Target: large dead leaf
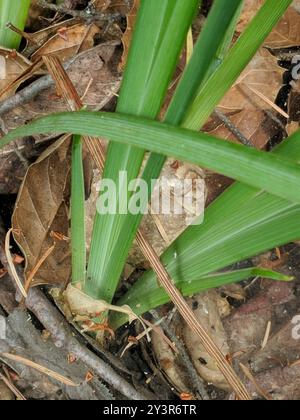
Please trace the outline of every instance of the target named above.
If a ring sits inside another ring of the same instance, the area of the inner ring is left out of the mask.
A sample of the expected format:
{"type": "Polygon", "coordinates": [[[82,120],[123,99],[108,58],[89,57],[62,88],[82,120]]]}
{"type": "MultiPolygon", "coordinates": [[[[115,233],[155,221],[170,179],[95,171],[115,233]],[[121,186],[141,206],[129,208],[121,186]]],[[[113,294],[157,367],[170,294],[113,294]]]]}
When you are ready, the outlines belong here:
{"type": "Polygon", "coordinates": [[[265,45],[271,48],[285,48],[295,46],[300,46],[300,33],[299,29],[300,23],[300,14],[296,10],[291,7],[287,11],[276,27],[273,30],[270,35],[266,40],[265,45]]]}
{"type": "Polygon", "coordinates": [[[14,89],[7,90],[4,94],[1,93],[4,89],[14,81],[31,66],[31,62],[25,58],[25,57],[13,50],[2,48],[0,48],[0,97],[1,101],[10,96],[14,93],[18,86],[14,86],[14,89]]]}
{"type": "MultiPolygon", "coordinates": [[[[265,112],[265,110],[270,110],[282,85],[282,80],[284,69],[280,68],[275,57],[268,50],[261,48],[233,86],[225,96],[219,105],[219,109],[224,113],[246,138],[252,142],[255,147],[259,148],[263,148],[269,140],[278,130],[278,126],[265,112]]],[[[218,137],[234,141],[238,141],[235,136],[222,122],[215,118],[207,123],[204,130],[218,137]]]]}
{"type": "MultiPolygon", "coordinates": [[[[192,298],[189,303],[195,314],[211,337],[218,346],[224,355],[229,355],[230,352],[227,340],[227,336],[222,323],[221,316],[222,311],[228,314],[227,301],[223,300],[215,291],[210,291],[198,295],[192,298]]],[[[184,325],[183,330],[183,337],[187,348],[195,367],[199,374],[205,381],[225,390],[229,390],[228,383],[220,371],[214,359],[204,348],[202,342],[197,335],[192,332],[188,325],[184,325]]]]}
{"type": "MultiPolygon", "coordinates": [[[[299,20],[300,7],[300,0],[295,0],[289,8],[278,24],[271,33],[265,44],[273,48],[281,48],[300,45],[299,20]]],[[[243,9],[237,25],[237,31],[242,32],[248,25],[257,13],[262,5],[264,4],[265,0],[245,0],[243,9]]]]}
{"type": "MultiPolygon", "coordinates": [[[[211,337],[218,346],[224,355],[228,355],[230,352],[225,331],[222,322],[222,318],[228,314],[230,310],[228,302],[220,297],[216,291],[210,291],[196,295],[188,301],[195,314],[211,337]]],[[[186,323],[179,317],[172,319],[172,329],[176,331],[176,334],[182,338],[197,372],[205,381],[218,387],[225,390],[229,390],[228,384],[218,368],[215,361],[205,350],[201,341],[198,336],[194,334],[186,323]]],[[[152,338],[154,352],[161,367],[177,390],[181,392],[193,392],[193,384],[190,383],[191,379],[180,361],[180,357],[176,356],[172,350],[159,335],[153,333],[152,338]]]]}
{"type": "Polygon", "coordinates": [[[67,28],[75,25],[79,21],[73,18],[74,19],[69,19],[46,27],[33,33],[27,33],[27,42],[25,47],[22,53],[27,57],[29,57],[40,48],[45,44],[45,42],[55,35],[59,34],[61,32],[63,33],[67,28]]]}
{"type": "MultiPolygon", "coordinates": [[[[12,224],[14,231],[14,238],[21,249],[26,260],[26,266],[25,273],[27,277],[54,242],[51,232],[58,232],[68,237],[68,210],[64,201],[65,193],[70,167],[70,140],[63,137],[45,151],[35,163],[29,167],[19,193],[12,219],[12,224]]],[[[54,250],[42,265],[34,277],[32,285],[45,284],[64,284],[69,280],[70,272],[69,244],[63,240],[57,240],[54,250]]]]}
{"type": "MultiPolygon", "coordinates": [[[[264,111],[257,109],[258,110],[251,109],[249,110],[245,109],[241,111],[227,114],[231,121],[240,131],[256,148],[263,149],[271,138],[275,135],[278,130],[278,126],[264,111]]],[[[208,133],[217,137],[238,143],[238,140],[232,132],[220,121],[216,118],[215,118],[205,125],[204,130],[208,133]]]]}
{"type": "Polygon", "coordinates": [[[45,44],[34,53],[30,58],[34,61],[43,56],[44,55],[54,54],[60,58],[63,61],[77,53],[90,48],[94,45],[94,36],[101,31],[95,24],[86,25],[82,24],[77,24],[70,27],[60,28],[55,35],[45,42],[45,44]]]}
{"type": "Polygon", "coordinates": [[[280,68],[275,57],[267,50],[263,48],[261,48],[240,76],[236,82],[221,102],[219,106],[223,112],[257,109],[260,108],[265,109],[270,107],[267,102],[262,100],[255,92],[256,91],[273,103],[275,100],[282,83],[282,77],[284,70],[280,68]]]}

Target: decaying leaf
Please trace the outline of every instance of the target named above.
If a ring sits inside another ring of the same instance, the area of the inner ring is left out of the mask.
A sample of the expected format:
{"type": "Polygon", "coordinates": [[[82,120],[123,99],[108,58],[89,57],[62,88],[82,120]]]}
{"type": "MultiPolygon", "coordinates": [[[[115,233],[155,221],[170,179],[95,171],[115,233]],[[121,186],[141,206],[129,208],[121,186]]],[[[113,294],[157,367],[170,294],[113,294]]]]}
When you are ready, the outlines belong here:
{"type": "Polygon", "coordinates": [[[124,33],[122,38],[123,48],[124,49],[121,61],[119,67],[121,71],[125,68],[129,51],[129,49],[132,37],[134,27],[137,15],[138,10],[140,6],[140,0],[133,0],[133,5],[130,11],[127,15],[127,27],[125,32],[124,33]]]}
{"type": "MultiPolygon", "coordinates": [[[[282,85],[283,69],[279,67],[277,60],[268,50],[261,48],[233,86],[225,96],[219,105],[219,110],[222,111],[246,138],[251,141],[254,146],[261,149],[266,145],[269,140],[278,130],[278,125],[265,110],[269,111],[274,103],[278,93],[282,85]]],[[[214,117],[205,125],[204,130],[215,136],[237,142],[237,138],[218,118],[214,117]]]]}
{"type": "MultiPolygon", "coordinates": [[[[227,340],[227,336],[222,323],[219,306],[221,298],[215,291],[210,291],[198,295],[190,299],[189,303],[195,314],[211,337],[218,346],[224,355],[229,355],[230,351],[227,340]]],[[[215,361],[205,350],[202,343],[197,335],[195,335],[187,325],[184,325],[183,330],[183,335],[186,346],[196,369],[201,377],[206,381],[224,390],[230,390],[227,382],[221,373],[215,361]]],[[[224,304],[224,300],[222,298],[222,304],[224,304]]]]}
{"type": "MultiPolygon", "coordinates": [[[[54,240],[51,236],[52,231],[68,236],[68,209],[64,200],[70,168],[70,140],[65,136],[47,149],[34,164],[30,166],[20,189],[12,219],[12,224],[14,231],[14,238],[21,249],[26,260],[26,278],[30,274],[42,257],[54,244],[54,240]]],[[[70,276],[69,244],[65,241],[56,241],[54,250],[42,265],[36,274],[31,285],[44,284],[66,284],[70,276]]]]}
{"type": "Polygon", "coordinates": [[[18,86],[14,86],[14,89],[8,90],[3,94],[2,92],[10,83],[14,81],[31,66],[31,62],[23,56],[14,50],[0,48],[0,99],[3,100],[10,96],[14,93],[18,86]]]}
{"type": "Polygon", "coordinates": [[[240,76],[236,82],[224,98],[219,105],[220,109],[225,113],[239,110],[253,110],[270,108],[266,101],[263,100],[253,92],[256,91],[263,95],[270,101],[274,103],[279,90],[282,84],[283,69],[279,67],[277,60],[269,51],[264,48],[261,48],[240,76]]]}
{"type": "Polygon", "coordinates": [[[122,306],[115,306],[108,303],[102,300],[94,299],[81,291],[77,288],[69,284],[64,294],[64,298],[68,304],[73,315],[84,316],[94,318],[107,311],[110,310],[126,314],[131,322],[137,319],[139,319],[137,315],[135,315],[131,308],[126,305],[122,306]]]}
{"type": "Polygon", "coordinates": [[[295,323],[294,325],[291,318],[276,334],[270,337],[266,346],[255,354],[250,361],[252,370],[257,373],[261,372],[274,367],[291,365],[300,359],[300,349],[299,340],[296,340],[293,334],[293,330],[295,327],[295,323]]]}
{"type": "MultiPolygon", "coordinates": [[[[239,112],[235,111],[226,115],[230,120],[249,141],[258,149],[263,149],[273,135],[275,135],[278,130],[278,125],[263,110],[257,109],[258,110],[251,109],[249,110],[245,109],[239,112]]],[[[216,118],[212,119],[205,125],[204,130],[208,133],[214,136],[235,142],[239,142],[236,137],[221,121],[216,118]]]]}
{"type": "MultiPolygon", "coordinates": [[[[259,385],[262,388],[271,396],[273,400],[300,400],[300,365],[295,365],[293,366],[279,367],[267,370],[255,376],[255,380],[259,385]]],[[[250,391],[253,397],[259,397],[256,388],[253,383],[249,382],[251,383],[247,384],[250,391]]]]}
{"type": "Polygon", "coordinates": [[[158,363],[160,367],[166,375],[171,383],[179,393],[190,393],[193,388],[193,386],[190,382],[186,369],[183,365],[180,359],[180,355],[176,354],[168,344],[163,338],[161,334],[152,333],[152,348],[156,357],[158,363]]]}
{"type": "Polygon", "coordinates": [[[86,25],[82,24],[77,24],[70,27],[62,27],[35,52],[30,58],[34,61],[43,56],[44,55],[54,54],[60,58],[63,61],[77,53],[90,48],[94,45],[94,36],[101,31],[95,24],[86,25]]]}
{"type": "MultiPolygon", "coordinates": [[[[239,353],[243,354],[242,359],[249,360],[250,355],[261,349],[266,332],[268,324],[271,320],[272,325],[276,324],[276,318],[274,318],[277,308],[286,303],[292,301],[295,297],[293,291],[293,283],[275,283],[268,281],[263,281],[261,285],[261,291],[254,297],[233,312],[229,317],[223,320],[224,326],[227,332],[230,348],[232,354],[239,353]]],[[[265,349],[269,347],[267,345],[265,349]]]]}
{"type": "MultiPolygon", "coordinates": [[[[195,314],[211,337],[225,355],[229,355],[230,351],[227,341],[227,336],[222,323],[222,318],[229,314],[230,308],[226,299],[221,298],[219,294],[215,291],[209,291],[195,296],[187,301],[195,314]]],[[[181,319],[175,317],[172,323],[172,329],[176,331],[176,334],[182,338],[197,372],[205,381],[218,387],[225,390],[230,389],[227,382],[219,370],[213,358],[206,352],[200,339],[197,335],[193,333],[186,323],[181,319]]],[[[161,367],[177,390],[181,392],[193,392],[193,388],[185,368],[183,368],[179,358],[175,355],[170,347],[157,335],[153,334],[152,341],[155,354],[161,367]]]]}
{"type": "Polygon", "coordinates": [[[300,15],[294,8],[290,7],[266,40],[265,45],[271,48],[284,48],[296,46],[300,46],[300,33],[299,29],[300,23],[300,15]]]}

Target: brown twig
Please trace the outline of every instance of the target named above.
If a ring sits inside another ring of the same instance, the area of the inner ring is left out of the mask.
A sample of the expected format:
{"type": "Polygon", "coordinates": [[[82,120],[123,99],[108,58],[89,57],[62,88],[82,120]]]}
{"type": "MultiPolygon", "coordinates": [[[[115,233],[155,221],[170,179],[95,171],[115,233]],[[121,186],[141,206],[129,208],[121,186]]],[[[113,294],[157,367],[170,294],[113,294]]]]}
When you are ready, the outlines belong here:
{"type": "Polygon", "coordinates": [[[142,232],[139,230],[136,237],[138,243],[143,252],[144,255],[148,260],[162,285],[172,301],[176,306],[179,312],[188,325],[200,338],[206,350],[215,360],[220,370],[240,400],[251,400],[250,395],[245,387],[223,354],[202,326],[192,311],[179,291],[175,286],[174,283],[154,250],[148,242],[142,232]]]}
{"type": "MultiPolygon", "coordinates": [[[[0,102],[0,116],[10,111],[19,106],[23,105],[31,100],[40,93],[54,85],[53,79],[49,74],[40,78],[29,85],[14,95],[0,102]]],[[[88,52],[85,51],[65,62],[63,66],[66,71],[72,64],[76,62],[76,60],[88,52]]],[[[106,45],[118,45],[120,41],[109,41],[92,48],[96,51],[106,45]]],[[[104,103],[102,106],[106,105],[104,103]]]]}

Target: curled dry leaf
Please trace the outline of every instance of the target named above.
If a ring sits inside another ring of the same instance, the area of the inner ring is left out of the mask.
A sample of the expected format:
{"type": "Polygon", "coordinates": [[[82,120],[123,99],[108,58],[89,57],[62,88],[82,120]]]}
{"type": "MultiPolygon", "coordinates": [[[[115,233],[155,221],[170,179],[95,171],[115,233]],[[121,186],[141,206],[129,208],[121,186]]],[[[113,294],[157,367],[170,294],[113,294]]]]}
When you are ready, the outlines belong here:
{"type": "Polygon", "coordinates": [[[128,316],[130,322],[131,322],[139,318],[134,313],[128,305],[121,306],[117,306],[111,305],[104,301],[105,300],[94,299],[81,291],[77,288],[69,284],[64,294],[64,298],[67,304],[68,304],[73,315],[86,316],[93,318],[109,310],[124,313],[128,316]]]}
{"type": "MultiPolygon", "coordinates": [[[[181,362],[180,355],[176,354],[168,344],[163,338],[163,330],[161,334],[152,333],[152,348],[155,355],[158,363],[160,367],[167,377],[170,382],[175,388],[179,393],[190,393],[193,389],[193,384],[189,383],[191,382],[185,367],[181,362]]],[[[182,326],[177,325],[176,330],[182,326]]]]}
{"type": "MultiPolygon", "coordinates": [[[[27,278],[48,249],[53,245],[54,241],[51,235],[52,231],[68,236],[68,210],[64,200],[66,193],[66,187],[70,169],[70,140],[65,136],[48,148],[33,165],[29,167],[19,192],[12,220],[12,224],[14,231],[14,238],[22,251],[26,261],[25,274],[27,278]]],[[[44,284],[64,284],[69,280],[70,272],[69,244],[65,241],[57,241],[53,251],[42,265],[35,275],[31,285],[44,284]]]]}
{"type": "Polygon", "coordinates": [[[23,56],[14,50],[0,48],[0,97],[1,101],[15,93],[18,86],[14,86],[14,89],[6,90],[4,94],[1,92],[14,81],[31,66],[31,62],[23,56]]]}
{"type": "MultiPolygon", "coordinates": [[[[228,355],[230,351],[227,340],[227,336],[221,319],[220,308],[224,312],[224,301],[214,290],[197,295],[189,300],[189,304],[194,311],[194,313],[208,332],[211,337],[218,346],[224,355],[228,355]]],[[[215,386],[226,391],[230,389],[227,382],[221,373],[214,359],[205,350],[202,343],[197,335],[194,334],[187,325],[184,325],[183,330],[183,337],[187,348],[195,367],[199,374],[206,382],[211,383],[215,386]]]]}
{"type": "MultiPolygon", "coordinates": [[[[222,323],[222,317],[228,315],[230,308],[227,300],[221,298],[216,291],[209,291],[195,296],[187,301],[205,329],[218,346],[224,355],[228,355],[230,351],[227,341],[227,336],[222,323]]],[[[178,319],[174,318],[172,328],[183,340],[197,372],[206,382],[227,391],[230,389],[227,382],[219,370],[214,360],[205,350],[201,341],[197,335],[193,333],[186,323],[180,318],[178,319]]],[[[180,358],[174,354],[172,350],[157,334],[153,334],[152,341],[154,352],[161,367],[171,382],[179,392],[193,393],[193,384],[190,383],[190,379],[185,369],[180,362],[180,358]]]]}

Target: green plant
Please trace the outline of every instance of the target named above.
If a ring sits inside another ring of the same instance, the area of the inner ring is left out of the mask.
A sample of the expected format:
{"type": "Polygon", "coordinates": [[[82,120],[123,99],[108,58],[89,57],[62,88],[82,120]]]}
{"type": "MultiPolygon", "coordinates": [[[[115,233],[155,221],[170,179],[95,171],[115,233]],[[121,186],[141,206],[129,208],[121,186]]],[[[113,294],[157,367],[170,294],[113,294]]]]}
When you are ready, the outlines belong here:
{"type": "Polygon", "coordinates": [[[11,23],[20,30],[23,31],[25,26],[26,21],[30,5],[30,0],[1,0],[0,5],[0,46],[13,49],[18,49],[20,44],[21,39],[20,35],[7,28],[7,23],[11,23]]]}
{"type": "MultiPolygon", "coordinates": [[[[271,248],[296,239],[300,236],[299,220],[300,212],[300,170],[298,164],[300,158],[299,133],[288,139],[271,154],[228,143],[210,136],[174,127],[181,125],[189,129],[199,129],[251,59],[291,2],[267,0],[246,30],[227,52],[242,1],[216,0],[208,20],[200,36],[193,55],[170,104],[163,123],[150,121],[157,117],[185,37],[199,3],[170,0],[163,2],[148,0],[142,2],[116,114],[79,112],[74,115],[67,113],[46,117],[10,133],[0,141],[0,147],[17,137],[35,133],[62,132],[105,137],[111,141],[103,177],[118,181],[119,170],[127,170],[128,181],[138,176],[146,149],[152,152],[142,176],[148,182],[159,175],[166,156],[172,156],[204,166],[229,176],[241,182],[235,184],[208,208],[203,225],[189,227],[169,248],[162,257],[163,263],[184,295],[256,275],[262,275],[278,280],[288,280],[285,276],[261,269],[252,269],[215,273],[237,262],[271,248]],[[173,30],[180,26],[180,34],[174,46],[173,30]]],[[[112,301],[125,260],[139,224],[141,215],[96,215],[87,277],[84,289],[89,295],[112,301]]],[[[158,285],[154,272],[148,271],[117,304],[129,304],[139,314],[167,301],[168,297],[158,285]]],[[[111,322],[115,328],[127,320],[123,316],[112,314],[111,322]]],[[[73,191],[73,200],[82,200],[83,191],[73,191]]],[[[82,228],[80,234],[74,233],[75,243],[84,237],[82,228]]],[[[82,259],[80,273],[84,264],[82,259]]]]}

